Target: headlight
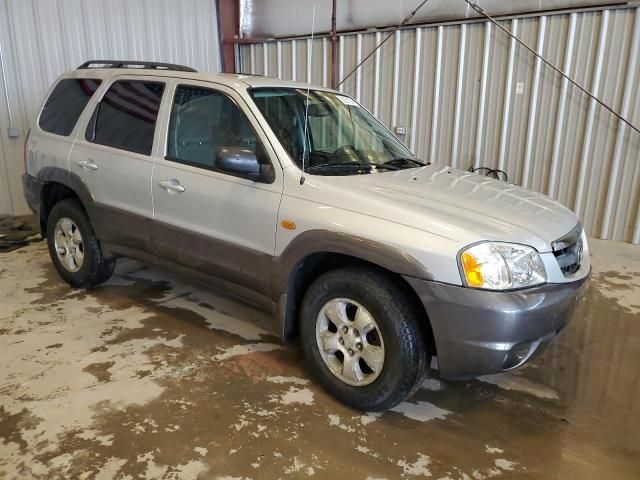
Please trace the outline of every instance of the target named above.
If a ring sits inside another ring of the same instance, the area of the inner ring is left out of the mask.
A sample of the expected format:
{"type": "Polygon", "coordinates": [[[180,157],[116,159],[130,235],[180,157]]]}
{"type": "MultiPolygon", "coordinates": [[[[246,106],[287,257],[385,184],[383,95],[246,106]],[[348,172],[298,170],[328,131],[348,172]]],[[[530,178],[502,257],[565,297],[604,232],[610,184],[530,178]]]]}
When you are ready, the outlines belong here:
{"type": "Polygon", "coordinates": [[[461,272],[466,285],[470,287],[494,290],[506,290],[534,286],[546,282],[546,271],[541,258],[537,251],[531,247],[517,244],[494,242],[484,242],[472,246],[462,251],[459,256],[461,272]]]}

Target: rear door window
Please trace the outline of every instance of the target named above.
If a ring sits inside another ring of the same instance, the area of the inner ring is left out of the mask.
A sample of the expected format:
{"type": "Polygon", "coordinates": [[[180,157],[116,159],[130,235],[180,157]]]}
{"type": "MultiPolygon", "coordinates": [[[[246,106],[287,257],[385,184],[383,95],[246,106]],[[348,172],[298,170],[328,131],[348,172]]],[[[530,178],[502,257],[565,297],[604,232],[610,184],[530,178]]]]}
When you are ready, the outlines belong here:
{"type": "Polygon", "coordinates": [[[62,79],[55,87],[47,100],[39,118],[39,126],[43,131],[59,135],[66,136],[70,135],[85,107],[101,83],[101,79],[84,79],[74,78],[74,79],[62,79]]]}
{"type": "Polygon", "coordinates": [[[135,80],[123,80],[113,83],[97,106],[87,127],[86,139],[90,142],[145,155],[151,155],[156,124],[161,101],[165,86],[162,82],[135,80]]]}

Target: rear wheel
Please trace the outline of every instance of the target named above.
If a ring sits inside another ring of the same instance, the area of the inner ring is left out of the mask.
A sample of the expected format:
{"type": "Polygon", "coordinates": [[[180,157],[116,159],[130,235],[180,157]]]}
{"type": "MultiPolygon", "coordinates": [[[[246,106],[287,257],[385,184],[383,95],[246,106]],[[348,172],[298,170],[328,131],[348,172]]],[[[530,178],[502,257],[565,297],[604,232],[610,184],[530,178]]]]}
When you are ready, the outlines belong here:
{"type": "Polygon", "coordinates": [[[424,332],[420,322],[427,320],[418,318],[402,288],[385,274],[374,269],[362,268],[345,268],[322,275],[308,288],[303,301],[301,319],[302,344],[312,369],[329,392],[345,403],[359,409],[372,411],[389,409],[413,394],[423,381],[427,366],[428,355],[424,332]]]}
{"type": "Polygon", "coordinates": [[[114,271],[115,259],[104,258],[99,243],[96,238],[87,215],[83,208],[76,200],[66,199],[55,204],[51,211],[47,220],[47,239],[50,256],[59,275],[72,286],[78,288],[89,288],[100,284],[109,279],[114,271]]]}

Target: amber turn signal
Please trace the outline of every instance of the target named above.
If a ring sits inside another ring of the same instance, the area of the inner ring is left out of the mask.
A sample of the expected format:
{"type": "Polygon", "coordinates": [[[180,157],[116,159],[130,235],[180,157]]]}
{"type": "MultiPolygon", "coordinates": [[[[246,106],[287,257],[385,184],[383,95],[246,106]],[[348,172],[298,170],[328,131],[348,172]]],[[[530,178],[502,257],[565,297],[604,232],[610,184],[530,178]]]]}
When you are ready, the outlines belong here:
{"type": "Polygon", "coordinates": [[[293,222],[288,220],[285,220],[281,221],[281,226],[286,229],[290,230],[294,230],[296,228],[296,224],[293,222]]]}
{"type": "Polygon", "coordinates": [[[481,266],[473,255],[467,252],[466,252],[461,255],[462,264],[468,286],[479,287],[484,285],[484,280],[481,269],[481,266]]]}

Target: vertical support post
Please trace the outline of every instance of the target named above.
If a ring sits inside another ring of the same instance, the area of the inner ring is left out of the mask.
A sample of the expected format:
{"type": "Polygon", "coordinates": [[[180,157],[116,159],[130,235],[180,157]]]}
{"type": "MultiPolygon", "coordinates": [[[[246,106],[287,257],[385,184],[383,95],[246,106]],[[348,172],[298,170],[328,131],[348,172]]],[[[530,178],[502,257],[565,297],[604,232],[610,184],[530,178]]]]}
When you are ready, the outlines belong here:
{"type": "Polygon", "coordinates": [[[218,0],[216,5],[219,22],[219,39],[221,47],[221,71],[228,73],[233,73],[238,72],[237,67],[239,62],[238,58],[239,50],[235,48],[235,41],[239,35],[239,26],[240,22],[239,11],[239,0],[218,0]]]}
{"type": "Polygon", "coordinates": [[[332,60],[331,79],[331,88],[336,88],[338,80],[337,79],[338,73],[337,68],[338,68],[337,64],[338,60],[337,43],[336,18],[336,10],[337,0],[333,0],[332,10],[331,27],[331,56],[332,60]]]}

